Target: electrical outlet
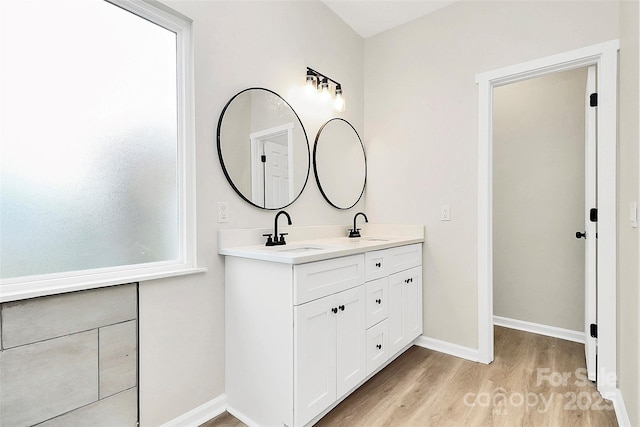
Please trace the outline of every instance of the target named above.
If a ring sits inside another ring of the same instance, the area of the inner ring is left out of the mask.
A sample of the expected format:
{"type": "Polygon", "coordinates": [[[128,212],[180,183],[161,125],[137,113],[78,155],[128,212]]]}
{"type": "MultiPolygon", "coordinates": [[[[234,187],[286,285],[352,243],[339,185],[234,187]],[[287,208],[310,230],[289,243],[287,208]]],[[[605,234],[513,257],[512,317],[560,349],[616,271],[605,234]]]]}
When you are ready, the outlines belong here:
{"type": "Polygon", "coordinates": [[[448,205],[443,205],[445,206],[441,206],[441,221],[450,221],[451,219],[451,213],[450,206],[448,205]]]}
{"type": "Polygon", "coordinates": [[[218,223],[228,223],[229,221],[229,209],[228,202],[218,202],[218,223]]]}

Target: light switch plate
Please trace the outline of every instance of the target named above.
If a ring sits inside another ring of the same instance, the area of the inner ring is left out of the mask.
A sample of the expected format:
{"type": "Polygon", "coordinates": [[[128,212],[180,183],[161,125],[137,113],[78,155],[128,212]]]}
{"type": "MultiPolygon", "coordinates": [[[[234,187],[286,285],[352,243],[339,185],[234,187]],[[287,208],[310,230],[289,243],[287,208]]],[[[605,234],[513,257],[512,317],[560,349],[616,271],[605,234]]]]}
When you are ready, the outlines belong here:
{"type": "Polygon", "coordinates": [[[448,205],[443,205],[445,206],[441,206],[441,221],[450,221],[451,219],[451,213],[450,206],[448,205]]]}

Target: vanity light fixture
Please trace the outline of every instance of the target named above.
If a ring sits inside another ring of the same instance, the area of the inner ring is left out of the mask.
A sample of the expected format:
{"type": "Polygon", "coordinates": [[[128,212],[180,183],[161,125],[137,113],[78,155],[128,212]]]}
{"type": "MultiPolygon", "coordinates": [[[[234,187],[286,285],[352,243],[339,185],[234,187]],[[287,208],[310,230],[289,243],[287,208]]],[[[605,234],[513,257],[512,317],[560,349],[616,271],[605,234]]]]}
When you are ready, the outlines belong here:
{"type": "Polygon", "coordinates": [[[341,113],[345,108],[345,103],[342,88],[340,83],[316,71],[311,68],[307,67],[306,78],[306,85],[308,93],[316,93],[320,92],[320,96],[327,99],[331,97],[330,84],[331,82],[335,87],[335,97],[333,100],[333,109],[341,113]]]}

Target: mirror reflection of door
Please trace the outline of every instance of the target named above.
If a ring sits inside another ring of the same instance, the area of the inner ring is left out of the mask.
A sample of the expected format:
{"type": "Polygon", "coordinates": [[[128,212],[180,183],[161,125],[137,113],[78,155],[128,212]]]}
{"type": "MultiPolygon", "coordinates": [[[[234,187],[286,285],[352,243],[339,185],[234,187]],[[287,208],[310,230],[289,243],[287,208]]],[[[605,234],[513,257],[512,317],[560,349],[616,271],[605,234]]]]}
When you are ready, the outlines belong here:
{"type": "Polygon", "coordinates": [[[286,141],[282,141],[282,137],[277,139],[265,141],[264,146],[264,191],[265,195],[264,200],[264,204],[269,207],[286,205],[289,201],[288,182],[289,178],[288,173],[288,147],[286,141]]]}
{"type": "Polygon", "coordinates": [[[268,209],[290,204],[294,181],[292,174],[293,169],[290,164],[293,158],[293,145],[292,140],[293,122],[250,134],[251,144],[252,202],[268,209]]]}

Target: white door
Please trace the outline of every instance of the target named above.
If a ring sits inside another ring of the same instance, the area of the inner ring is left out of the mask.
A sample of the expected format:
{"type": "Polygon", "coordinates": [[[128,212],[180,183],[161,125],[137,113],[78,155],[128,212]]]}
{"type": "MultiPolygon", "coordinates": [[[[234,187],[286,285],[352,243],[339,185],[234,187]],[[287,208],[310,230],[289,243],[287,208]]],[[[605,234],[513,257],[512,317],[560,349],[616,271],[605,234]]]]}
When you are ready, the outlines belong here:
{"type": "Polygon", "coordinates": [[[294,307],[295,340],[294,345],[294,424],[300,426],[305,424],[336,400],[336,322],[337,314],[336,297],[332,295],[294,307]]]}
{"type": "Polygon", "coordinates": [[[278,142],[269,140],[264,142],[264,153],[266,157],[264,176],[265,207],[270,208],[278,208],[290,204],[289,195],[288,145],[278,142]]]}
{"type": "Polygon", "coordinates": [[[597,199],[596,184],[597,172],[596,168],[597,156],[596,121],[597,108],[590,106],[592,94],[596,92],[596,66],[589,66],[587,73],[585,112],[585,233],[585,351],[588,379],[595,381],[597,368],[596,363],[597,339],[591,335],[591,324],[597,324],[597,311],[596,300],[597,284],[596,280],[597,274],[596,266],[597,246],[597,222],[591,220],[591,209],[597,207],[597,199]]]}
{"type": "Polygon", "coordinates": [[[337,318],[336,350],[337,354],[336,368],[337,378],[337,398],[341,397],[359,383],[366,375],[366,335],[365,286],[361,285],[355,288],[341,292],[336,297],[338,311],[337,318]]]}

